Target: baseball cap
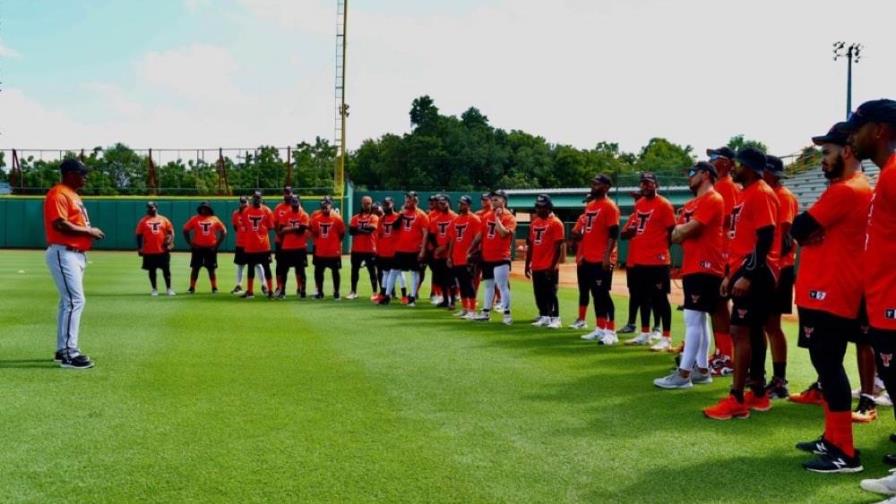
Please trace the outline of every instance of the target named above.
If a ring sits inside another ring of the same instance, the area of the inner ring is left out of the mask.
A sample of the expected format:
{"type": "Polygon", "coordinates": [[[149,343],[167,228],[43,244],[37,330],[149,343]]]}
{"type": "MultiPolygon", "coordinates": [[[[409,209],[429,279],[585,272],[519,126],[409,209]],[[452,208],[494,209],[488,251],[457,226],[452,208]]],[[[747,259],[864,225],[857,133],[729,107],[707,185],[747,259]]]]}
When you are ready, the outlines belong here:
{"type": "Polygon", "coordinates": [[[784,171],[784,166],[783,162],[780,158],[771,155],[767,155],[766,169],[773,175],[779,178],[789,178],[784,171]]]}
{"type": "Polygon", "coordinates": [[[767,162],[765,154],[754,148],[748,147],[740,150],[735,156],[735,160],[739,163],[750,168],[756,172],[761,174],[765,170],[767,162]]]}
{"type": "Polygon", "coordinates": [[[332,198],[329,196],[325,196],[321,199],[320,203],[321,207],[325,206],[326,205],[331,205],[332,207],[333,202],[332,198]]]}
{"type": "Polygon", "coordinates": [[[488,200],[490,197],[490,193],[482,193],[480,199],[481,200],[488,200]]]}
{"type": "Polygon", "coordinates": [[[394,201],[392,197],[391,196],[387,196],[383,198],[383,203],[394,203],[394,201]]]}
{"type": "Polygon", "coordinates": [[[506,193],[504,190],[498,189],[499,190],[494,190],[489,193],[490,198],[491,197],[499,197],[505,200],[505,202],[508,198],[506,193]]]}
{"type": "Polygon", "coordinates": [[[888,99],[880,99],[865,102],[861,105],[852,113],[847,122],[848,128],[852,131],[856,131],[862,126],[867,123],[875,122],[886,123],[896,125],[896,101],[888,99]]]}
{"type": "Polygon", "coordinates": [[[715,149],[707,149],[706,153],[711,159],[717,157],[723,157],[732,160],[735,158],[735,152],[730,147],[725,146],[715,149]]]}
{"type": "Polygon", "coordinates": [[[439,194],[431,194],[428,199],[429,202],[433,202],[438,200],[439,199],[441,195],[439,194]]]}
{"type": "Polygon", "coordinates": [[[405,193],[405,197],[408,198],[412,198],[416,199],[418,198],[418,194],[414,191],[409,191],[405,193]]]}
{"type": "Polygon", "coordinates": [[[76,172],[82,175],[86,175],[88,171],[87,167],[79,160],[75,158],[66,158],[60,165],[60,170],[62,174],[72,172],[76,172]]]}
{"type": "Polygon", "coordinates": [[[543,207],[552,208],[553,206],[552,201],[549,195],[543,193],[536,196],[535,205],[537,207],[543,207]]]}
{"type": "Polygon", "coordinates": [[[293,191],[291,186],[285,186],[283,190],[284,194],[292,194],[293,191]]]}
{"type": "Polygon", "coordinates": [[[450,199],[448,195],[439,193],[436,197],[436,200],[440,202],[450,202],[450,199]]]}
{"type": "Polygon", "coordinates": [[[209,214],[214,215],[214,211],[208,201],[203,201],[198,205],[197,209],[197,213],[201,213],[202,209],[206,209],[211,213],[209,214]]]}
{"type": "Polygon", "coordinates": [[[819,136],[812,137],[813,144],[820,145],[828,143],[843,146],[848,145],[848,138],[850,133],[850,129],[847,122],[838,122],[831,127],[827,134],[819,136]]]}
{"type": "Polygon", "coordinates": [[[612,181],[607,175],[603,174],[598,174],[590,181],[593,183],[599,183],[608,185],[612,186],[612,181]]]}
{"type": "Polygon", "coordinates": [[[262,192],[258,190],[256,190],[255,192],[254,190],[253,196],[252,194],[253,199],[261,199],[262,197],[262,192]]]}
{"type": "Polygon", "coordinates": [[[459,202],[465,204],[470,205],[472,204],[472,200],[470,196],[468,195],[463,195],[459,198],[459,202]]]}
{"type": "Polygon", "coordinates": [[[299,199],[296,195],[292,195],[289,199],[289,203],[292,205],[296,205],[299,204],[299,199]]]}
{"type": "Polygon", "coordinates": [[[718,177],[718,173],[714,165],[708,162],[704,161],[700,161],[691,167],[688,171],[688,175],[689,177],[694,175],[700,171],[708,173],[715,179],[719,178],[718,177]]]}
{"type": "Polygon", "coordinates": [[[640,182],[650,181],[654,183],[655,184],[657,184],[657,179],[655,175],[651,172],[642,172],[640,175],[640,182]]]}
{"type": "Polygon", "coordinates": [[[248,198],[245,196],[240,196],[239,199],[239,203],[241,204],[246,203],[248,202],[248,198]]]}

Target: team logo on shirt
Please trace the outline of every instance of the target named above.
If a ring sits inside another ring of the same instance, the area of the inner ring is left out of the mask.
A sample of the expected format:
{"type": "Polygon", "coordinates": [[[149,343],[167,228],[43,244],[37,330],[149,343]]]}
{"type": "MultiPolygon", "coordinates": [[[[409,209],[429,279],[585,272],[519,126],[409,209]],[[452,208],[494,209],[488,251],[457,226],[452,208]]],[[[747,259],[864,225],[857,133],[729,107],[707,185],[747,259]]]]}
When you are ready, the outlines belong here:
{"type": "Polygon", "coordinates": [[[653,210],[647,212],[637,212],[636,216],[637,220],[636,225],[636,234],[641,235],[645,230],[649,221],[653,214],[653,210]]]}
{"type": "Polygon", "coordinates": [[[827,295],[826,291],[810,290],[809,295],[810,299],[814,300],[821,301],[825,300],[827,295]]]}
{"type": "Polygon", "coordinates": [[[416,220],[416,215],[412,216],[407,216],[403,215],[401,218],[403,223],[403,228],[406,230],[411,230],[413,227],[413,225],[416,220]]]}
{"type": "Polygon", "coordinates": [[[681,215],[682,219],[684,223],[689,223],[692,219],[695,212],[695,210],[684,210],[681,215]]]}
{"type": "Polygon", "coordinates": [[[199,225],[202,230],[202,234],[205,235],[209,235],[212,224],[213,223],[207,222],[200,222],[199,225]]]}
{"type": "Polygon", "coordinates": [[[706,270],[710,270],[712,269],[712,265],[710,261],[701,261],[699,265],[702,269],[706,270]]]}
{"type": "Polygon", "coordinates": [[[814,327],[804,327],[803,330],[804,335],[806,339],[810,339],[811,338],[814,331],[814,327]]]}
{"type": "Polygon", "coordinates": [[[289,222],[290,228],[293,229],[297,229],[299,226],[301,222],[299,219],[290,219],[289,222]]]}
{"type": "Polygon", "coordinates": [[[881,353],[880,356],[883,366],[889,368],[892,360],[893,354],[891,353],[881,353]]]}
{"type": "Polygon", "coordinates": [[[544,235],[547,229],[542,227],[543,228],[533,228],[533,232],[535,236],[533,241],[535,245],[539,245],[543,242],[544,235]]]}
{"type": "Polygon", "coordinates": [[[896,308],[889,308],[885,310],[885,318],[887,319],[892,320],[896,319],[896,308]]]}
{"type": "Polygon", "coordinates": [[[332,223],[319,223],[320,233],[323,238],[327,238],[329,236],[330,228],[332,227],[332,223]]]}
{"type": "Polygon", "coordinates": [[[456,241],[460,243],[463,239],[467,226],[467,224],[460,224],[453,226],[455,227],[456,241]]]}
{"type": "Polygon", "coordinates": [[[585,232],[591,232],[594,223],[599,215],[600,209],[595,212],[586,212],[585,217],[585,232]]]}
{"type": "Polygon", "coordinates": [[[743,202],[733,208],[730,218],[728,234],[729,238],[733,239],[736,233],[736,228],[743,210],[743,202]]]}
{"type": "Polygon", "coordinates": [[[90,222],[87,210],[82,201],[77,201],[77,205],[79,210],[83,217],[85,222],[85,226],[90,227],[90,222]]]}
{"type": "Polygon", "coordinates": [[[698,303],[701,296],[699,295],[693,294],[689,297],[691,297],[691,302],[695,304],[698,303]]]}
{"type": "Polygon", "coordinates": [[[746,309],[737,309],[738,316],[742,319],[746,317],[748,313],[748,310],[746,309]]]}
{"type": "Polygon", "coordinates": [[[149,222],[148,225],[149,223],[150,230],[152,234],[159,234],[159,231],[161,226],[161,222],[149,222]]]}
{"type": "Polygon", "coordinates": [[[450,224],[449,222],[439,222],[437,223],[438,227],[439,236],[443,237],[447,235],[447,231],[450,224]]]}
{"type": "Polygon", "coordinates": [[[264,218],[263,216],[259,215],[249,215],[248,218],[252,225],[252,230],[255,231],[259,231],[261,222],[264,218]]]}
{"type": "Polygon", "coordinates": [[[494,221],[491,221],[487,222],[487,237],[491,239],[492,237],[493,239],[496,235],[496,222],[494,221]]]}

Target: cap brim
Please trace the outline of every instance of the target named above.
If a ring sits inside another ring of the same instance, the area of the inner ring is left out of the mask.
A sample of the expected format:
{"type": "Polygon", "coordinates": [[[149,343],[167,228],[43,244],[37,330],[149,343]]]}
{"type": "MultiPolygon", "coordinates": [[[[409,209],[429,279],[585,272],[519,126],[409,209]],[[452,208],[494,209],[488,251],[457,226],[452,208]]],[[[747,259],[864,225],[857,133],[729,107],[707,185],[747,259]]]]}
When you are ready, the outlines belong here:
{"type": "Polygon", "coordinates": [[[824,135],[820,136],[816,136],[811,138],[814,145],[819,146],[825,144],[832,144],[844,146],[848,143],[846,139],[842,139],[829,135],[824,135]]]}

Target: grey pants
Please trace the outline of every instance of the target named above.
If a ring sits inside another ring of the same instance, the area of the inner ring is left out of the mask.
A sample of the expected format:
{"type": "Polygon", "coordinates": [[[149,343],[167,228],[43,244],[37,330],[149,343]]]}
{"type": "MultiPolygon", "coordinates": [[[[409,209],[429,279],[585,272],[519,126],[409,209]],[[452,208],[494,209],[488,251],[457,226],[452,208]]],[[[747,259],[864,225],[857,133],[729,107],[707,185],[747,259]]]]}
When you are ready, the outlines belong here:
{"type": "Polygon", "coordinates": [[[67,357],[72,358],[80,354],[78,343],[80,319],[85,303],[85,298],[83,290],[83,277],[86,266],[86,256],[82,253],[67,250],[63,245],[49,245],[45,256],[46,262],[60,295],[57,318],[57,351],[63,352],[67,357]]]}

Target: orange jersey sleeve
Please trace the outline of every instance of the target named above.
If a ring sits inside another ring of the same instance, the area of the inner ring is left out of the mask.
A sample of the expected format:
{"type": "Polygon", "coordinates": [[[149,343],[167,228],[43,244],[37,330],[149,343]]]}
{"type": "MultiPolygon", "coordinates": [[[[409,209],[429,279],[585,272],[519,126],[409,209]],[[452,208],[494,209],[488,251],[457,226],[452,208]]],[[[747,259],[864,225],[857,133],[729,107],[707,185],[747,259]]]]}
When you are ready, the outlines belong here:
{"type": "MultiPolygon", "coordinates": [[[[759,180],[743,190],[731,214],[730,222],[733,237],[730,245],[729,264],[731,274],[740,269],[747,257],[754,251],[757,240],[757,231],[765,227],[776,226],[779,209],[779,204],[773,190],[763,181],[759,180]]],[[[766,262],[776,275],[780,248],[780,242],[777,236],[766,262]]]]}
{"type": "Polygon", "coordinates": [[[891,263],[896,254],[896,185],[896,153],[883,166],[871,200],[866,236],[865,254],[863,259],[864,273],[864,289],[869,320],[872,327],[883,330],[896,330],[896,270],[891,263]]]}
{"type": "Polygon", "coordinates": [[[657,196],[653,198],[640,198],[635,205],[635,209],[626,224],[626,229],[635,229],[635,234],[630,240],[626,262],[628,266],[649,265],[670,265],[669,240],[669,229],[675,225],[675,216],[673,207],[663,196],[657,196]]]}
{"type": "Polygon", "coordinates": [[[310,223],[308,214],[300,208],[297,212],[291,209],[279,217],[278,226],[285,231],[281,244],[283,250],[303,250],[307,248],[307,230],[300,232],[294,231],[303,226],[308,227],[310,223]]]}
{"type": "Polygon", "coordinates": [[[723,228],[724,200],[718,192],[712,190],[690,201],[683,207],[678,220],[678,224],[684,224],[694,220],[701,224],[700,231],[694,236],[690,236],[682,242],[683,258],[681,275],[702,274],[708,274],[721,277],[725,271],[725,259],[723,254],[724,238],[723,228]]]}
{"type": "Polygon", "coordinates": [[[453,246],[451,259],[453,266],[462,266],[468,264],[468,257],[472,243],[476,235],[480,233],[481,229],[481,221],[476,215],[471,214],[457,216],[451,223],[449,233],[450,237],[453,241],[453,246]]]}
{"type": "Polygon", "coordinates": [[[321,214],[316,215],[312,220],[311,225],[314,247],[314,257],[341,257],[341,251],[342,240],[345,234],[345,228],[344,223],[338,215],[332,213],[328,216],[321,214]]]}
{"type": "Polygon", "coordinates": [[[377,237],[377,232],[379,221],[379,217],[372,214],[359,214],[352,217],[350,222],[350,226],[358,229],[370,231],[369,233],[359,233],[352,236],[352,242],[351,251],[358,253],[376,253],[377,237]]]}
{"type": "MultiPolygon", "coordinates": [[[[780,225],[786,223],[791,225],[798,212],[799,204],[796,198],[790,190],[783,186],[779,186],[774,190],[779,202],[778,227],[776,229],[778,236],[778,242],[783,244],[783,227],[780,225]]],[[[795,262],[796,249],[795,245],[790,252],[780,257],[780,264],[781,268],[794,266],[795,262]]]]}
{"type": "Polygon", "coordinates": [[[531,248],[531,269],[534,271],[541,271],[551,269],[555,264],[554,262],[557,242],[562,242],[565,238],[565,231],[562,223],[555,215],[551,215],[546,219],[536,217],[532,222],[530,226],[529,240],[528,241],[531,248]]]}
{"type": "Polygon", "coordinates": [[[496,216],[494,211],[488,212],[482,220],[482,253],[483,261],[490,262],[502,262],[511,260],[511,249],[517,224],[515,218],[506,208],[500,217],[500,221],[503,227],[509,231],[508,235],[503,237],[498,233],[497,226],[498,217],[496,216]]]}
{"type": "Polygon", "coordinates": [[[45,238],[48,244],[55,244],[75,248],[79,250],[86,251],[91,249],[93,241],[88,235],[69,235],[56,230],[53,223],[60,219],[71,223],[77,226],[90,227],[87,211],[77,193],[63,184],[57,184],[46,195],[43,206],[45,238]]]}

